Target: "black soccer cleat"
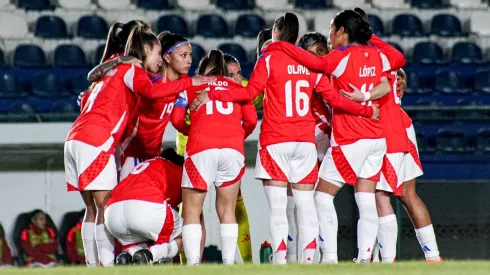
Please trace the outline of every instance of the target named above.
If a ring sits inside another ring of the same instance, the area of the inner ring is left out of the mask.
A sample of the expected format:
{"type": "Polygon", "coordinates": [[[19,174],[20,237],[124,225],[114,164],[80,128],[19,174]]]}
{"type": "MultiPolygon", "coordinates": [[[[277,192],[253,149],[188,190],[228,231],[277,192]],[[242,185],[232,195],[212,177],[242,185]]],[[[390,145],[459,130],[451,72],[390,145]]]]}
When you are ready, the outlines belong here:
{"type": "Polygon", "coordinates": [[[117,256],[116,261],[116,265],[131,265],[133,262],[133,258],[129,252],[123,251],[122,253],[117,256]]]}
{"type": "Polygon", "coordinates": [[[138,251],[133,255],[133,264],[136,265],[152,265],[153,263],[153,257],[151,252],[147,249],[142,249],[138,251]]]}

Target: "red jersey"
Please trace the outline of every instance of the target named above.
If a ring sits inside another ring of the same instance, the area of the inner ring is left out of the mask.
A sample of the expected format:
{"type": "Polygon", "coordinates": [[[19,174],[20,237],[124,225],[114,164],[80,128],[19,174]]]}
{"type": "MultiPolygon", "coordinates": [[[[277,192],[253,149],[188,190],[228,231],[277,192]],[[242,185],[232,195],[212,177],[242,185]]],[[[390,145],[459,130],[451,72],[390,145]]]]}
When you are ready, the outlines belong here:
{"type": "Polygon", "coordinates": [[[126,126],[128,119],[134,112],[132,112],[136,104],[136,99],[138,95],[150,98],[162,98],[176,95],[180,91],[192,86],[192,80],[189,78],[169,83],[152,84],[146,72],[142,69],[133,65],[127,64],[120,64],[106,74],[93,88],[90,92],[90,96],[84,106],[81,113],[74,123],[68,135],[67,140],[78,140],[96,147],[104,145],[103,150],[108,151],[118,145],[119,141],[126,126]]]}
{"type": "MultiPolygon", "coordinates": [[[[351,45],[340,47],[325,56],[319,58],[308,52],[289,43],[281,42],[271,43],[264,51],[280,50],[289,56],[307,67],[324,73],[332,76],[333,85],[336,90],[352,91],[350,84],[355,86],[365,93],[380,83],[382,72],[390,71],[395,69],[399,66],[403,66],[405,62],[404,56],[396,50],[390,51],[388,47],[381,52],[373,46],[369,45],[351,45]]],[[[383,128],[380,122],[351,115],[331,104],[334,109],[333,122],[333,128],[331,140],[332,145],[344,145],[353,143],[361,139],[374,139],[383,137],[383,128]]],[[[380,101],[369,101],[361,104],[371,105],[380,101]]],[[[374,43],[378,43],[379,37],[378,40],[374,39],[374,43]]]]}
{"type": "MultiPolygon", "coordinates": [[[[133,119],[129,121],[122,142],[121,147],[123,155],[127,157],[134,157],[144,159],[153,158],[159,156],[162,148],[162,141],[165,130],[170,119],[170,115],[172,111],[177,95],[167,97],[158,99],[151,99],[142,97],[139,102],[138,107],[137,116],[133,119]]],[[[157,81],[161,81],[161,77],[154,80],[157,81]]],[[[167,77],[166,82],[171,82],[167,77]]],[[[182,91],[177,89],[176,93],[182,91]]]]}
{"type": "MultiPolygon", "coordinates": [[[[186,151],[188,155],[192,155],[208,149],[217,148],[229,148],[234,149],[244,154],[244,139],[253,132],[257,123],[257,114],[254,106],[251,101],[243,105],[236,103],[211,100],[206,105],[196,111],[190,112],[190,119],[191,123],[190,130],[185,122],[186,108],[180,104],[176,104],[171,118],[172,123],[176,129],[184,134],[188,134],[188,141],[186,147],[186,151]]],[[[198,96],[197,92],[204,90],[212,91],[217,90],[222,91],[241,87],[242,86],[225,77],[218,77],[215,82],[189,89],[181,93],[179,100],[185,105],[192,102],[198,96]]]]}
{"type": "Polygon", "coordinates": [[[332,106],[342,108],[355,114],[370,117],[373,111],[371,107],[363,106],[344,97],[334,90],[328,78],[321,74],[311,72],[305,67],[281,51],[270,51],[261,55],[255,66],[254,70],[247,86],[236,91],[232,90],[228,92],[218,91],[212,91],[208,94],[210,99],[215,100],[238,102],[251,100],[264,90],[263,117],[260,136],[260,145],[263,149],[267,145],[285,142],[308,142],[315,143],[315,122],[310,107],[312,95],[314,89],[332,106]]]}
{"type": "Polygon", "coordinates": [[[182,202],[181,191],[181,183],[183,168],[163,158],[154,158],[141,163],[124,179],[112,190],[106,207],[117,202],[129,200],[138,200],[156,203],[162,203],[166,200],[172,207],[176,207],[182,202]]]}
{"type": "Polygon", "coordinates": [[[326,106],[323,100],[318,94],[314,94],[312,97],[311,107],[312,109],[312,113],[315,120],[316,128],[316,135],[318,131],[320,131],[326,134],[330,137],[331,133],[331,121],[332,117],[330,109],[326,106]]]}
{"type": "Polygon", "coordinates": [[[405,128],[405,129],[410,128],[411,125],[412,127],[412,121],[408,114],[402,109],[401,112],[403,124],[405,128]]]}

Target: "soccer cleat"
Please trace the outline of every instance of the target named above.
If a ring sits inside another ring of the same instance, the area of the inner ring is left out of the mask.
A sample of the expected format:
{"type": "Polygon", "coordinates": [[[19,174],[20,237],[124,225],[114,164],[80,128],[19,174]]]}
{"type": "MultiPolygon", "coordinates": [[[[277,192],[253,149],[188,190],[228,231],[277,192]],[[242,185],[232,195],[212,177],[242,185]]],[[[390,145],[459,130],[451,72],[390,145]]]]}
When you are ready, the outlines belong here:
{"type": "Polygon", "coordinates": [[[123,251],[122,253],[117,256],[116,261],[116,265],[131,265],[133,261],[133,256],[132,258],[131,254],[126,251],[123,251]]]}
{"type": "Polygon", "coordinates": [[[133,255],[133,264],[136,265],[152,265],[153,263],[153,257],[151,252],[147,249],[142,249],[138,251],[133,255]]]}
{"type": "Polygon", "coordinates": [[[442,257],[439,257],[439,260],[426,259],[426,262],[429,263],[443,263],[444,261],[442,257]]]}
{"type": "Polygon", "coordinates": [[[371,261],[370,257],[369,259],[360,259],[354,258],[353,261],[358,264],[369,264],[371,261]]]}

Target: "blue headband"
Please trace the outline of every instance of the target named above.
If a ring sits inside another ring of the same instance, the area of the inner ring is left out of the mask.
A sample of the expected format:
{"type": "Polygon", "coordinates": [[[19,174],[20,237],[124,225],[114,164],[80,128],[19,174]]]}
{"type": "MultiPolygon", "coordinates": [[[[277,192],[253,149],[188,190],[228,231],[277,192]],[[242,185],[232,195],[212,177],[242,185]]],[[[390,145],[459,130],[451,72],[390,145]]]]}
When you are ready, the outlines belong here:
{"type": "Polygon", "coordinates": [[[189,43],[188,41],[184,41],[182,42],[177,44],[172,47],[165,52],[164,54],[169,54],[176,49],[181,46],[186,44],[190,44],[189,43]]]}

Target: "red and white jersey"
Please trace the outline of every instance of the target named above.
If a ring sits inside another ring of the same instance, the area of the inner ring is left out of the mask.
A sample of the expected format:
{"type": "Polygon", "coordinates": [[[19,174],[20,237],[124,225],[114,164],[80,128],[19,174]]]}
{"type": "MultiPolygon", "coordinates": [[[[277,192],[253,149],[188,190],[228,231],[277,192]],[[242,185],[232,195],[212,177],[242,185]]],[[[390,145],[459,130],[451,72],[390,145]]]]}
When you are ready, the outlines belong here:
{"type": "MultiPolygon", "coordinates": [[[[138,104],[137,116],[129,121],[121,144],[122,154],[126,157],[132,157],[144,159],[153,158],[159,156],[162,148],[162,141],[164,133],[170,119],[170,115],[172,111],[177,94],[172,96],[156,99],[152,99],[141,97],[138,104]]],[[[165,82],[166,83],[171,81],[167,78],[165,82]]],[[[157,78],[156,81],[161,81],[161,78],[157,78]]],[[[176,94],[182,90],[177,90],[176,94]]]]}
{"type": "Polygon", "coordinates": [[[203,151],[208,149],[227,148],[234,149],[244,154],[244,141],[247,136],[251,134],[255,127],[257,122],[257,116],[255,108],[251,101],[243,105],[235,103],[212,100],[198,110],[190,112],[190,119],[191,123],[190,130],[187,128],[190,126],[185,123],[186,109],[182,104],[190,104],[198,96],[198,92],[205,90],[211,91],[218,90],[223,91],[240,87],[242,86],[225,77],[218,77],[215,82],[200,86],[191,88],[181,93],[179,100],[184,103],[175,105],[171,118],[172,123],[177,130],[185,134],[188,133],[188,141],[186,147],[186,152],[189,156],[203,151]]]}
{"type": "Polygon", "coordinates": [[[330,110],[325,104],[322,98],[317,94],[312,94],[311,110],[314,118],[316,126],[315,135],[317,135],[320,133],[324,133],[330,137],[331,133],[331,125],[332,115],[330,110]]]}
{"type": "Polygon", "coordinates": [[[260,145],[263,149],[268,145],[286,142],[308,142],[315,143],[315,122],[311,110],[311,100],[314,88],[331,106],[343,108],[357,115],[372,116],[372,109],[347,99],[334,90],[328,78],[321,74],[311,72],[305,67],[281,51],[268,51],[260,56],[247,86],[239,91],[213,91],[208,94],[209,98],[215,100],[238,102],[252,99],[264,90],[263,118],[261,126],[260,145]]]}
{"type": "Polygon", "coordinates": [[[177,206],[182,202],[181,189],[181,183],[183,168],[163,158],[155,158],[143,162],[133,169],[129,176],[122,180],[111,192],[110,198],[106,207],[117,202],[129,200],[138,200],[156,203],[162,203],[166,201],[173,207],[177,206]]]}
{"type": "Polygon", "coordinates": [[[402,109],[401,108],[401,112],[403,124],[406,129],[410,128],[411,127],[413,123],[411,119],[407,113],[402,109]]]}

